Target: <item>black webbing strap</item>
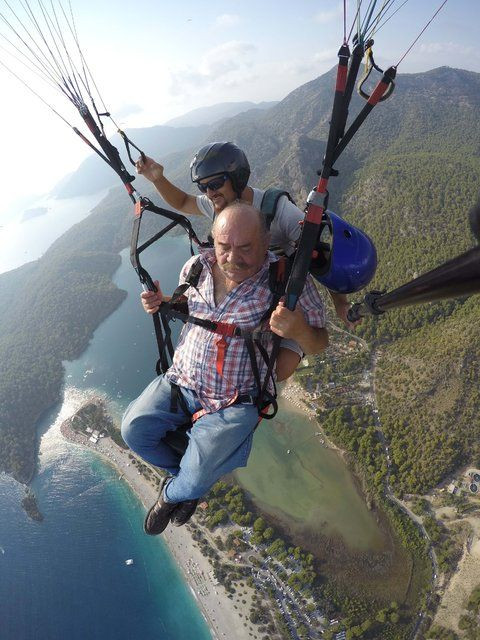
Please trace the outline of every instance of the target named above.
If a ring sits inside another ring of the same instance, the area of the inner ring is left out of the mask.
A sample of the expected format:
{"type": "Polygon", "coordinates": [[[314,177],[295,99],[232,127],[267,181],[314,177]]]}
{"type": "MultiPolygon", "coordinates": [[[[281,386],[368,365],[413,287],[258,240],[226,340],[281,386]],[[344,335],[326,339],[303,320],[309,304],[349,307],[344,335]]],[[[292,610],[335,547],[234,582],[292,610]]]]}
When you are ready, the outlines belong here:
{"type": "MultiPolygon", "coordinates": [[[[328,203],[328,183],[330,176],[338,175],[333,165],[373,108],[387,92],[395,77],[396,69],[392,67],[386,71],[368,99],[367,103],[344,134],[350,101],[365,47],[360,43],[355,46],[351,62],[349,46],[345,43],[339,48],[335,92],[326,149],[318,183],[310,193],[307,199],[302,230],[290,275],[286,286],[285,297],[287,309],[294,310],[305,285],[314,252],[317,246],[328,203]]],[[[270,366],[273,368],[281,343],[276,339],[271,356],[270,366]]]]}
{"type": "MultiPolygon", "coordinates": [[[[156,291],[156,287],[149,273],[142,265],[140,259],[141,253],[177,225],[182,227],[188,234],[190,241],[190,249],[193,256],[193,242],[199,246],[204,246],[197,237],[190,222],[186,217],[174,212],[156,206],[147,198],[142,198],[135,204],[135,217],[132,230],[130,249],[130,261],[135,270],[144,289],[150,291],[156,291]],[[142,217],[145,210],[157,214],[170,220],[168,224],[143,244],[139,245],[139,239],[142,217]]],[[[168,370],[174,351],[168,319],[157,312],[152,315],[159,356],[156,367],[157,374],[168,370]]]]}
{"type": "Polygon", "coordinates": [[[261,391],[262,387],[255,349],[254,343],[253,339],[251,335],[244,337],[247,350],[250,359],[251,365],[252,370],[255,382],[259,394],[257,397],[257,408],[260,413],[260,408],[259,403],[261,403],[261,391]]]}
{"type": "Polygon", "coordinates": [[[134,192],[131,183],[136,177],[129,174],[122,161],[118,150],[115,146],[111,144],[103,132],[98,125],[87,106],[84,104],[77,108],[86,125],[108,159],[108,163],[112,169],[116,172],[126,187],[130,195],[134,192]]]}
{"type": "Polygon", "coordinates": [[[343,137],[348,117],[350,103],[361,63],[364,53],[364,48],[363,44],[359,42],[354,47],[350,57],[346,82],[337,122],[337,136],[336,145],[342,136],[343,137]]]}
{"type": "Polygon", "coordinates": [[[132,147],[137,150],[140,154],[142,161],[145,162],[146,157],[143,151],[136,145],[131,141],[123,130],[119,129],[118,128],[117,132],[123,139],[128,157],[132,165],[135,167],[136,163],[131,156],[130,147],[132,147]]]}
{"type": "Polygon", "coordinates": [[[157,312],[152,314],[155,336],[156,338],[159,357],[156,364],[156,370],[157,376],[165,372],[169,367],[169,358],[172,359],[174,352],[173,344],[171,340],[171,330],[165,318],[157,312]]]}
{"type": "Polygon", "coordinates": [[[382,77],[368,98],[367,102],[350,126],[341,140],[334,149],[332,157],[332,163],[336,161],[358,130],[372,110],[380,101],[389,97],[393,90],[396,73],[396,68],[392,66],[385,71],[382,77]]]}
{"type": "Polygon", "coordinates": [[[292,202],[294,202],[288,192],[284,190],[272,187],[265,190],[261,203],[260,210],[264,214],[266,221],[267,227],[269,230],[275,216],[279,199],[283,196],[285,196],[292,202]]]}
{"type": "MultiPolygon", "coordinates": [[[[264,384],[261,389],[257,401],[257,408],[261,416],[266,419],[270,419],[274,418],[278,411],[277,394],[276,384],[273,375],[273,366],[269,366],[272,360],[267,351],[259,341],[255,340],[255,344],[264,360],[267,365],[267,372],[265,376],[264,384]],[[270,380],[273,386],[273,394],[268,391],[268,381],[270,380]],[[267,407],[272,409],[270,413],[266,413],[265,410],[267,407]]],[[[273,334],[273,341],[277,338],[276,334],[273,334]]]]}
{"type": "Polygon", "coordinates": [[[168,381],[171,387],[170,408],[171,412],[178,413],[178,407],[180,406],[185,415],[191,418],[192,414],[188,408],[179,386],[171,381],[168,381]]]}

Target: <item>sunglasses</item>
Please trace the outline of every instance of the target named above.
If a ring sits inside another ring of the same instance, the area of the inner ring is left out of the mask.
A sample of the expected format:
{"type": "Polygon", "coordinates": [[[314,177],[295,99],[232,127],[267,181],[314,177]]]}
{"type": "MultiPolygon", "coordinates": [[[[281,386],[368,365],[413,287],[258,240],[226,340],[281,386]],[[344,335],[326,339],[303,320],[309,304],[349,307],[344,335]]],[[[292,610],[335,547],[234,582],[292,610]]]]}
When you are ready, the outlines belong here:
{"type": "Polygon", "coordinates": [[[215,178],[205,183],[197,182],[197,186],[202,193],[206,193],[208,189],[215,191],[221,188],[225,183],[229,176],[225,174],[215,178]]]}

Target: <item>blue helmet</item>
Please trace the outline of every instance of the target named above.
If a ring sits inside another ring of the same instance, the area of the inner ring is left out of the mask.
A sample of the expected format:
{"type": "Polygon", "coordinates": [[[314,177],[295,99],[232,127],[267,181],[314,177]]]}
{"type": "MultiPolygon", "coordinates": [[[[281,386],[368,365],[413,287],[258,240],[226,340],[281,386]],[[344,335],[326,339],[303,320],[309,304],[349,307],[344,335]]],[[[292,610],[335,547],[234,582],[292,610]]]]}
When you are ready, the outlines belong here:
{"type": "Polygon", "coordinates": [[[352,293],[364,288],[371,280],[375,274],[377,263],[377,254],[373,242],[368,235],[356,227],[350,224],[333,212],[327,210],[324,214],[323,222],[319,240],[318,255],[312,261],[310,271],[315,278],[330,290],[341,293],[352,293]]]}

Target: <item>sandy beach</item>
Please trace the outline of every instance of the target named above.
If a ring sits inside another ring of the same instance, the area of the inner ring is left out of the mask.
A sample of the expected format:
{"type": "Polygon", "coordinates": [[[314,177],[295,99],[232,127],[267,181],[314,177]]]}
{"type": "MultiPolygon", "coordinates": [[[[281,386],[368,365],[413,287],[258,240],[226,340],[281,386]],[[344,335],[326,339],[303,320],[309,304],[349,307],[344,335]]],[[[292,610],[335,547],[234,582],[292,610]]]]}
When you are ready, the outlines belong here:
{"type": "Polygon", "coordinates": [[[287,382],[278,385],[279,395],[282,398],[288,401],[294,411],[304,414],[310,421],[314,421],[316,416],[315,409],[311,408],[309,399],[305,391],[299,383],[290,378],[287,382]]]}
{"type": "MultiPolygon", "coordinates": [[[[215,640],[259,640],[264,634],[258,633],[257,628],[248,621],[248,610],[236,604],[237,598],[230,599],[223,586],[214,584],[211,566],[209,560],[205,558],[196,544],[186,526],[180,527],[169,526],[161,536],[182,572],[195,598],[215,640]]],[[[157,490],[137,469],[129,457],[130,451],[122,449],[108,437],[100,438],[96,444],[89,441],[87,437],[73,431],[66,420],[61,427],[62,434],[68,441],[90,449],[110,463],[118,473],[121,481],[126,481],[146,508],[150,507],[157,498],[157,490]]],[[[144,523],[138,522],[139,530],[144,523]]]]}

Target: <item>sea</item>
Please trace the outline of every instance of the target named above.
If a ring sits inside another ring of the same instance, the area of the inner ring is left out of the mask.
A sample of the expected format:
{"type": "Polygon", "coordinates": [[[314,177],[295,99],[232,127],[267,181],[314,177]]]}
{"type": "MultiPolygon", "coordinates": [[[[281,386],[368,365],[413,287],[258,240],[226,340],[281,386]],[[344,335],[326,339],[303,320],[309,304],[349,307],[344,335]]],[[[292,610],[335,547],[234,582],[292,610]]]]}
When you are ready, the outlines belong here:
{"type": "MultiPolygon", "coordinates": [[[[155,377],[156,345],[152,320],[140,307],[140,286],[125,249],[113,281],[129,293],[120,307],[96,330],[88,348],[74,362],[65,362],[65,380],[62,401],[43,416],[38,425],[39,453],[38,470],[32,484],[44,522],[31,521],[19,505],[25,489],[7,476],[0,476],[0,640],[184,640],[206,640],[212,636],[192,593],[161,538],[150,538],[143,533],[144,508],[129,487],[110,466],[92,452],[65,441],[60,433],[60,424],[94,393],[105,397],[114,419],[118,421],[129,402],[155,377]]],[[[251,462],[239,478],[260,506],[276,516],[287,516],[300,524],[308,518],[310,527],[321,527],[363,551],[379,544],[379,533],[341,458],[321,445],[314,423],[282,403],[281,418],[263,424],[257,432],[251,462]],[[284,490],[287,477],[289,490],[284,490]],[[289,508],[284,507],[288,495],[289,508]]],[[[39,257],[60,234],[87,215],[104,194],[84,199],[60,200],[48,199],[30,206],[41,206],[48,211],[25,222],[20,214],[0,230],[1,272],[20,266],[22,254],[29,260],[39,257]],[[3,252],[11,250],[10,263],[3,252]],[[18,251],[11,251],[14,237],[18,251]]],[[[191,255],[185,235],[164,238],[143,254],[142,263],[168,294],[176,287],[180,267],[191,255]]]]}
{"type": "MultiPolygon", "coordinates": [[[[58,427],[93,391],[111,399],[112,410],[118,417],[126,405],[154,375],[155,347],[151,321],[139,306],[139,284],[124,251],[119,285],[131,292],[123,306],[119,322],[112,314],[110,325],[105,323],[99,327],[89,348],[77,362],[67,363],[63,401],[44,415],[38,425],[39,451],[38,471],[32,484],[44,521],[33,522],[20,506],[25,489],[6,475],[0,475],[0,640],[208,640],[212,636],[191,591],[162,538],[150,538],[143,533],[144,508],[128,486],[113,469],[93,453],[65,441],[58,427]],[[121,318],[124,313],[138,319],[133,322],[139,334],[127,336],[121,318]]],[[[1,271],[7,271],[41,255],[69,226],[81,220],[102,197],[103,193],[92,197],[67,200],[44,199],[32,206],[47,208],[45,213],[24,222],[21,215],[8,219],[0,231],[1,271]]],[[[160,263],[168,264],[166,286],[173,284],[182,263],[190,256],[184,238],[174,238],[167,248],[150,252],[160,263]]]]}
{"type": "Polygon", "coordinates": [[[91,211],[108,193],[107,189],[87,196],[66,199],[57,199],[47,195],[30,202],[27,208],[14,205],[8,210],[0,211],[0,274],[18,267],[28,262],[39,259],[53,242],[72,226],[86,217],[91,211]]]}

